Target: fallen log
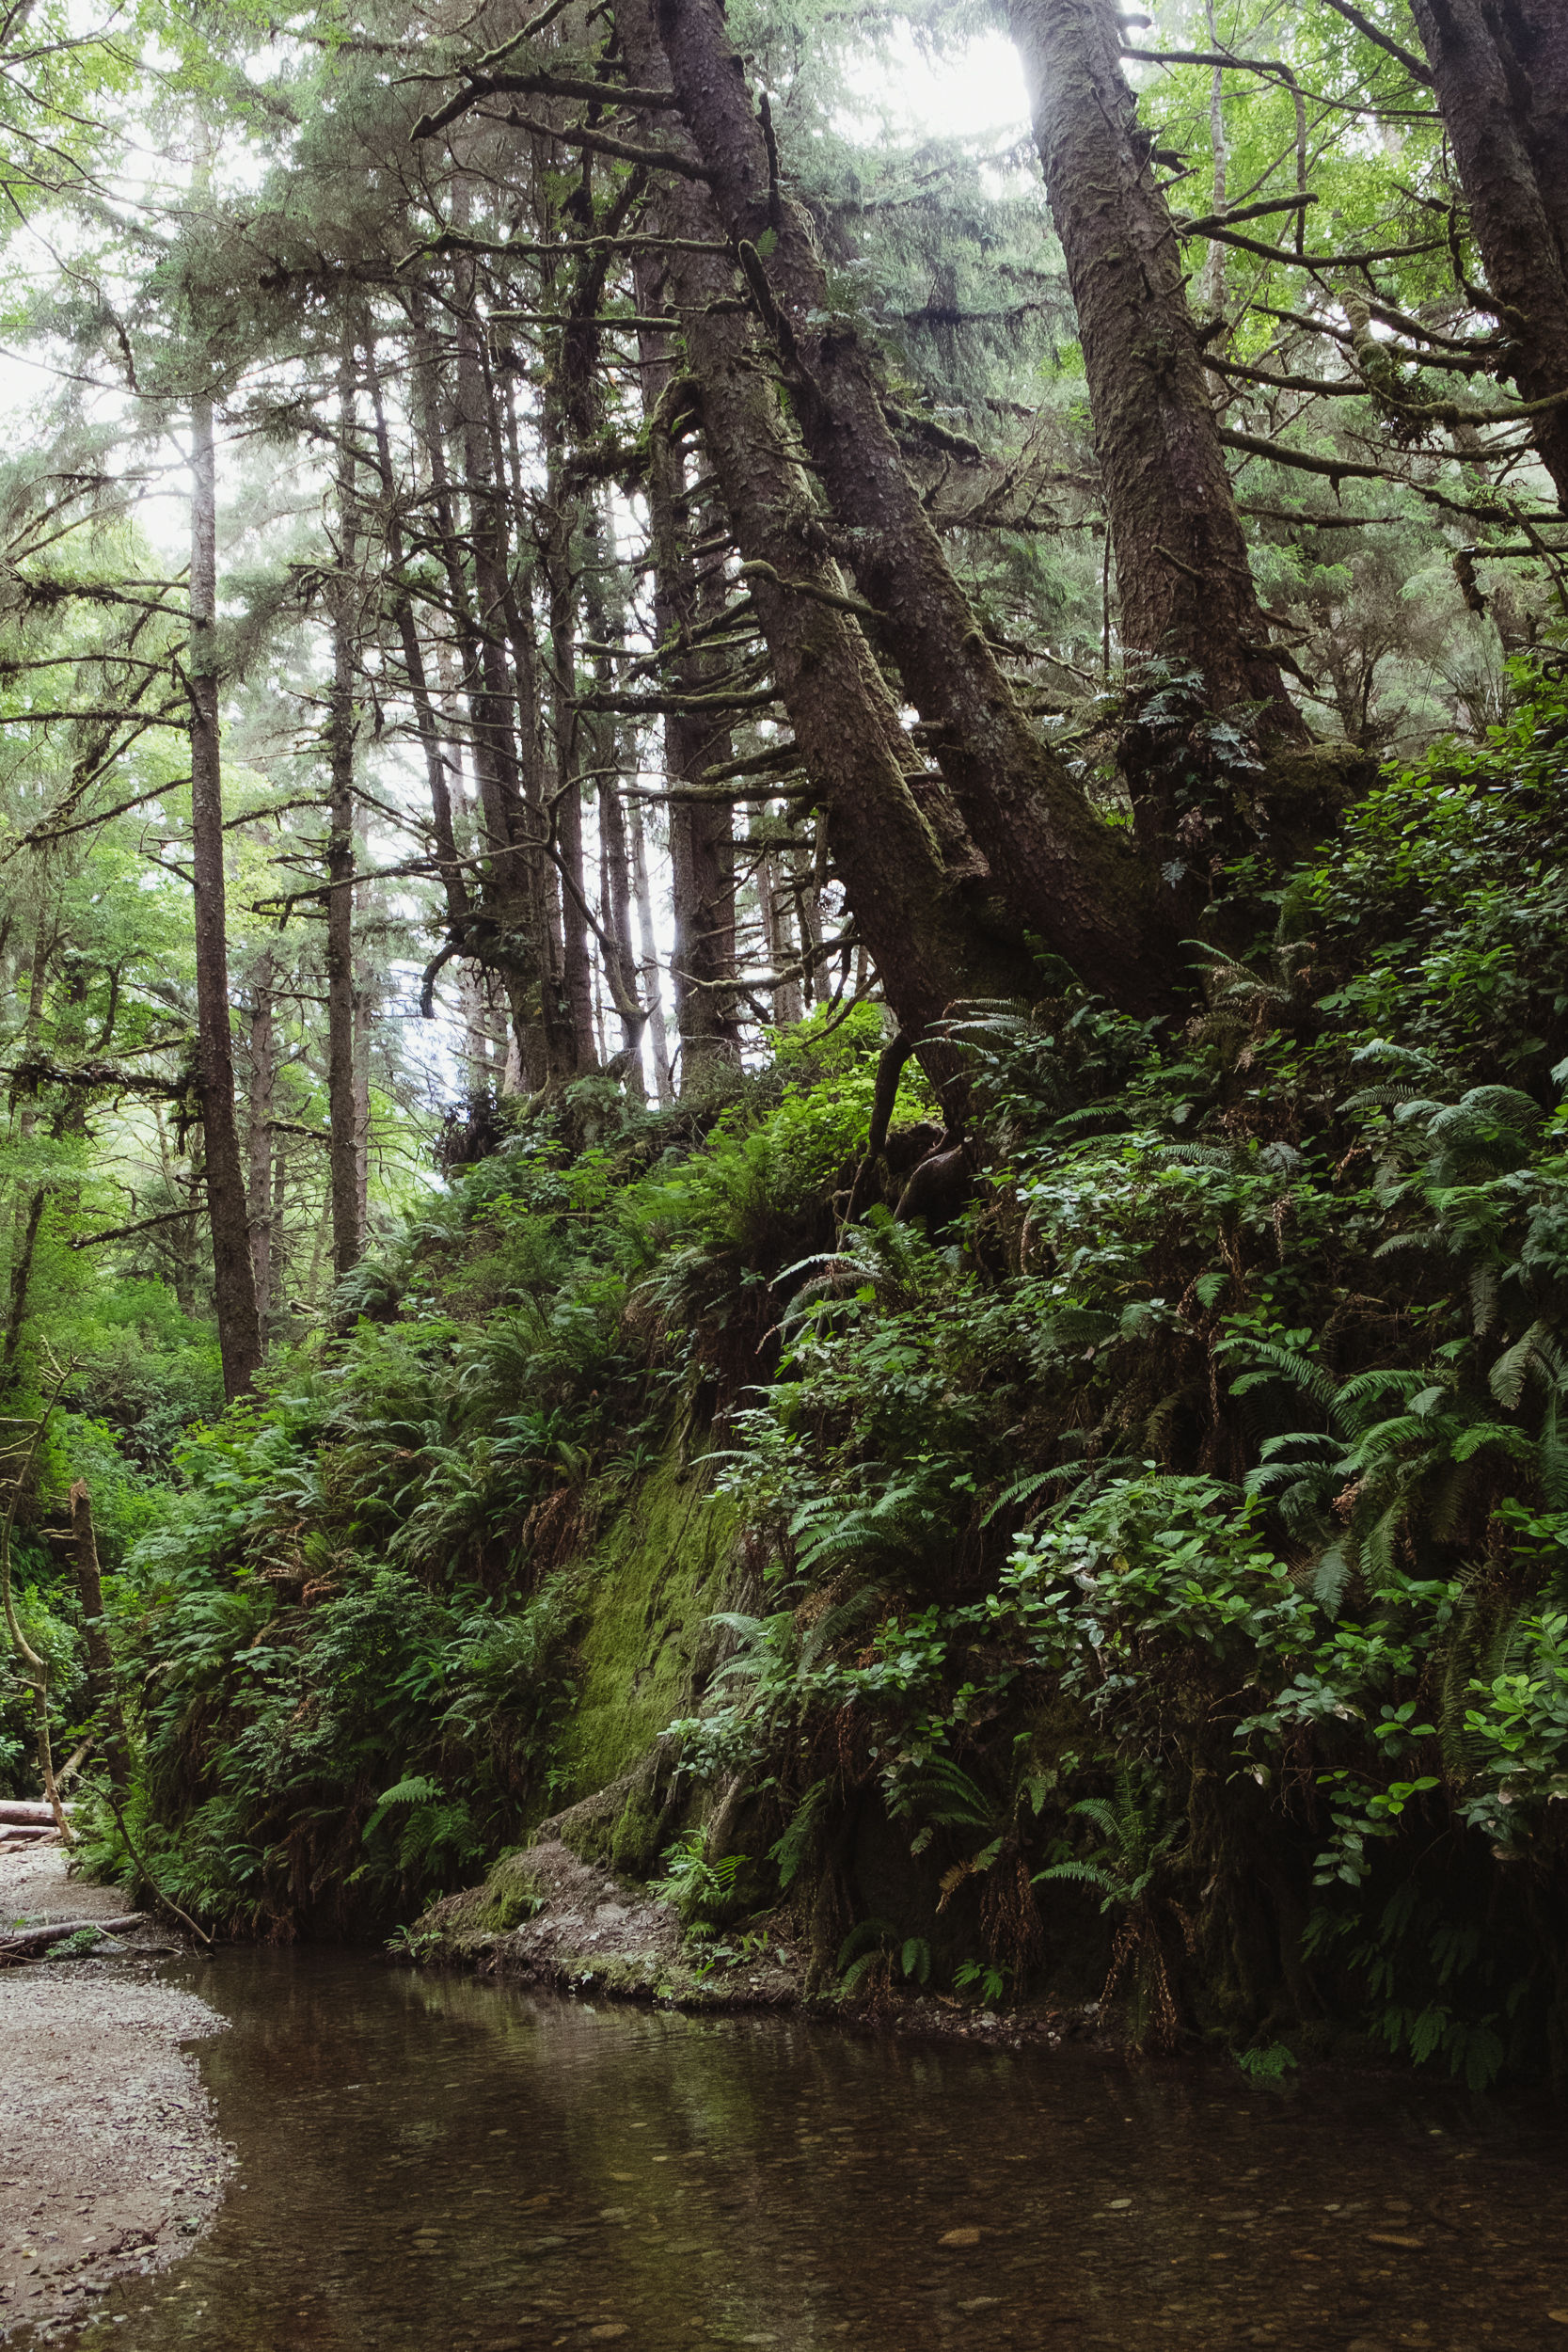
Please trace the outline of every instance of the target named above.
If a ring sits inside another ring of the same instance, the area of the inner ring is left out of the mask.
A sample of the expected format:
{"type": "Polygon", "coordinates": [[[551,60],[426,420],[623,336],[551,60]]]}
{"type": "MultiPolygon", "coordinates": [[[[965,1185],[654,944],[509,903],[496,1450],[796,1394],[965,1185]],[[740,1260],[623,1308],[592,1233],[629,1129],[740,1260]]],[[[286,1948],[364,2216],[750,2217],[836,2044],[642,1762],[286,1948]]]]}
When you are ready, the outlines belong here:
{"type": "Polygon", "coordinates": [[[55,1826],[54,1812],[48,1803],[11,1799],[0,1799],[0,1824],[23,1826],[35,1825],[55,1826]]]}
{"type": "Polygon", "coordinates": [[[104,1935],[119,1934],[144,1924],[146,1914],[131,1914],[102,1920],[87,1919],[54,1921],[9,1932],[0,1937],[0,1958],[19,1954],[27,1950],[44,1947],[85,1931],[104,1935]]]}
{"type": "Polygon", "coordinates": [[[15,1825],[0,1823],[0,1848],[7,1846],[29,1846],[54,1838],[57,1838],[59,1834],[56,1826],[52,1822],[46,1826],[42,1824],[15,1825]]]}

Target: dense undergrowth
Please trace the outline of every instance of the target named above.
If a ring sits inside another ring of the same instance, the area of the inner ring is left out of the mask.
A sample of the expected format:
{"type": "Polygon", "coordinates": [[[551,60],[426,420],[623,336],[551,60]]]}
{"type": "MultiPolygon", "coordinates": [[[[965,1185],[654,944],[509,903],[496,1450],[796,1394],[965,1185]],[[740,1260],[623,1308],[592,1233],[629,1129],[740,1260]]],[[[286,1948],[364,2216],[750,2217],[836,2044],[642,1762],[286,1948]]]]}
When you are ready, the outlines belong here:
{"type": "Polygon", "coordinates": [[[1568,693],[1540,678],[1507,733],[1384,777],[1328,848],[1275,888],[1276,931],[1249,958],[1207,968],[1203,1010],[1181,1030],[1132,1023],[1070,991],[953,1014],[974,1073],[972,1198],[939,1232],[893,1215],[910,1160],[936,1137],[912,1064],[869,1216],[838,1230],[868,1128],[880,1029],[871,1008],[790,1034],[773,1069],[705,1111],[634,1118],[589,1090],[471,1169],[340,1296],[341,1322],[274,1363],[259,1401],[185,1444],[178,1490],[128,1549],[113,1608],[140,1752],[131,1824],[149,1864],[180,1902],[238,1931],[333,1932],[406,1920],[585,1791],[562,1765],[602,1537],[672,1454],[731,1502],[745,1531],[721,1661],[680,1724],[686,1867],[747,1852],[749,1899],[795,1902],[820,1972],[1096,1992],[1108,1970],[1145,2039],[1219,2033],[1238,2049],[1365,2036],[1483,2082],[1568,2058],[1563,1841],[1568,1778],[1568,693]]]}

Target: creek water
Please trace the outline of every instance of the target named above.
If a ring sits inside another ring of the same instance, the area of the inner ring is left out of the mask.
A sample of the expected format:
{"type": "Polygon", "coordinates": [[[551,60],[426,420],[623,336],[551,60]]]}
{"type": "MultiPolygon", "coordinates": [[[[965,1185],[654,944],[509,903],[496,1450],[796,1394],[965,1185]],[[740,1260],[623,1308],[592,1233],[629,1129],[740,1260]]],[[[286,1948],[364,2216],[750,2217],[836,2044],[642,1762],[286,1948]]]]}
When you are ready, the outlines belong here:
{"type": "Polygon", "coordinates": [[[359,1954],[298,1950],[237,1952],[175,1973],[230,2018],[232,2030],[199,2045],[201,2066],[240,2161],[215,2230],[172,2270],[117,2287],[80,2342],[134,2352],[471,2352],[622,2342],[629,2352],[746,2343],[796,2352],[1171,2346],[1177,2352],[1256,2344],[1513,2352],[1568,2344],[1568,2137],[1550,2119],[1400,2079],[1313,2076],[1284,2094],[1250,2088],[1229,2068],[1136,2066],[1071,2047],[1052,2053],[854,2038],[796,2019],[697,2017],[575,2004],[467,1980],[403,1973],[359,1954]]]}

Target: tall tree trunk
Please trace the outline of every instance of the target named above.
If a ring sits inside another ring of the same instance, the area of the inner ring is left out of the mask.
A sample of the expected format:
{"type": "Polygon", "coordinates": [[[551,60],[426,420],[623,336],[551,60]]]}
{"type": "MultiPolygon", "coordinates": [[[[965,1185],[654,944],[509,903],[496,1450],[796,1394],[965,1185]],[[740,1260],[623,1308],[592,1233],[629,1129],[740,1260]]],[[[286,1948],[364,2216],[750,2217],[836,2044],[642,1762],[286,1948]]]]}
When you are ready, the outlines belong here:
{"type": "MultiPolygon", "coordinates": [[[[1128,651],[1196,666],[1203,675],[1203,702],[1216,713],[1242,702],[1262,705],[1255,724],[1265,744],[1304,745],[1308,734],[1286,690],[1258,600],[1185,287],[1181,252],[1119,60],[1120,23],[1112,0],[1010,0],[1008,14],[1032,96],[1037,137],[1076,309],[1120,593],[1121,641],[1128,651]]],[[[1254,817],[1222,774],[1200,795],[1161,738],[1131,729],[1121,751],[1134,803],[1137,839],[1151,866],[1181,883],[1176,903],[1196,922],[1216,864],[1256,843],[1254,817]]]]}
{"type": "Polygon", "coordinates": [[[87,1694],[92,1714],[98,1725],[113,1789],[123,1800],[131,1781],[131,1758],[124,1718],[115,1688],[113,1654],[105,1629],[102,1586],[89,1490],[86,1480],[76,1480],[70,1490],[76,1587],[81,1606],[87,1663],[87,1694]]]}
{"type": "Polygon", "coordinates": [[[404,571],[405,559],[394,469],[373,341],[367,332],[364,355],[368,388],[372,401],[382,497],[381,532],[389,570],[392,612],[426,770],[432,807],[432,829],[449,918],[455,936],[461,939],[471,913],[468,889],[459,864],[443,730],[431,695],[421,643],[404,571]]]}
{"type": "Polygon", "coordinates": [[[3,1353],[0,1357],[0,1388],[8,1388],[15,1373],[40,1228],[48,1197],[48,1187],[39,1185],[32,1190],[15,1239],[9,1282],[9,1309],[3,1353]]]}
{"type": "Polygon", "coordinates": [[[361,1249],[367,1237],[371,1134],[371,1075],[372,1043],[378,994],[376,971],[365,935],[371,908],[372,884],[360,882],[355,892],[359,919],[359,935],[353,964],[353,1083],[356,1154],[356,1217],[361,1249]]]}
{"type": "Polygon", "coordinates": [[[269,947],[258,958],[252,973],[247,1089],[247,1186],[252,1262],[259,1316],[264,1325],[273,1306],[273,1242],[270,1202],[273,1143],[272,1121],[276,1074],[275,1009],[276,960],[269,947]]]}
{"type": "MultiPolygon", "coordinates": [[[[722,504],[751,575],[756,611],[803,763],[825,806],[835,867],[900,1024],[924,1036],[958,997],[1014,993],[1029,985],[1029,961],[991,941],[966,907],[916,802],[911,779],[922,765],[848,597],[843,577],[825,545],[820,508],[798,439],[749,323],[734,313],[735,278],[726,258],[696,248],[713,244],[711,208],[689,180],[660,191],[652,211],[659,232],[683,242],[668,250],[668,295],[680,319],[722,504]]],[[[641,87],[669,83],[643,0],[617,0],[616,18],[631,75],[641,87]]],[[[952,1057],[923,1048],[929,1066],[945,1075],[952,1057]]]]}
{"type": "Polygon", "coordinates": [[[214,1296],[226,1394],[230,1401],[249,1389],[261,1361],[262,1350],[236,1117],[227,948],[227,920],[215,640],[215,485],[213,402],[204,396],[191,404],[192,473],[190,593],[190,748],[198,1015],[203,1142],[214,1273],[214,1296]]]}
{"type": "MultiPolygon", "coordinates": [[[[1471,227],[1513,346],[1513,376],[1523,401],[1546,400],[1568,391],[1568,7],[1556,0],[1410,0],[1469,209],[1471,227]]],[[[1568,405],[1566,402],[1544,411],[1534,421],[1535,444],[1555,485],[1560,507],[1568,512],[1568,405]]]]}
{"type": "MultiPolygon", "coordinates": [[[[925,1035],[958,997],[1013,993],[1028,984],[1028,964],[990,940],[968,911],[914,798],[911,778],[921,765],[893,694],[852,611],[842,574],[825,547],[820,509],[801,450],[748,321],[734,312],[734,271],[723,256],[694,248],[712,244],[712,209],[689,180],[660,191],[652,211],[659,232],[682,241],[668,251],[668,295],[680,319],[721,498],[744,561],[759,567],[751,577],[756,610],[771,658],[776,689],[793,725],[802,762],[826,808],[835,866],[901,1025],[925,1035]]],[[[669,80],[641,0],[616,0],[628,70],[641,87],[669,80]]],[[[924,1048],[929,1066],[945,1076],[953,1057],[924,1048]]]]}
{"type": "Polygon", "coordinates": [[[1259,608],[1243,532],[1216,432],[1175,230],[1119,61],[1120,24],[1111,0],[1009,0],[1009,23],[1024,66],[1053,216],[1064,249],[1078,320],[1116,557],[1124,644],[1140,653],[1162,653],[1202,667],[1211,708],[1251,699],[1264,704],[1261,723],[1269,733],[1293,742],[1307,739],[1276,663],[1265,654],[1268,627],[1259,608]]]}
{"type": "MultiPolygon", "coordinates": [[[[720,802],[674,801],[668,810],[674,946],[672,969],[683,1094],[701,1095],[720,1074],[739,1069],[740,1051],[736,977],[735,861],[732,805],[720,802]]],[[[641,336],[641,392],[650,426],[646,481],[654,561],[655,635],[661,645],[689,648],[674,653],[667,668],[680,695],[699,698],[713,680],[719,658],[691,647],[691,632],[721,618],[727,588],[719,566],[701,576],[685,541],[706,535],[700,518],[683,539],[681,519],[687,506],[683,444],[666,407],[675,370],[670,333],[644,329],[641,336]]],[[[704,769],[729,762],[731,731],[721,716],[675,710],[664,718],[665,777],[670,787],[701,789],[704,769]]],[[[664,258],[654,253],[640,256],[635,269],[640,310],[652,316],[664,309],[668,297],[664,258]]],[[[697,514],[713,517],[706,504],[697,514]]]]}
{"type": "Polygon", "coordinates": [[[634,797],[628,806],[628,825],[639,941],[639,994],[650,1012],[648,1025],[657,1101],[662,1107],[673,1099],[668,1042],[665,1027],[641,803],[634,797]]]}
{"type": "MultiPolygon", "coordinates": [[[[1176,966],[1174,912],[1155,875],[1100,817],[1027,718],[947,560],[884,415],[879,372],[855,334],[841,323],[804,211],[779,186],[719,0],[616,0],[615,21],[643,86],[657,86],[643,31],[651,7],[695,161],[704,166],[722,226],[736,242],[753,295],[768,323],[834,517],[853,532],[855,577],[879,617],[874,626],[927,731],[948,789],[990,871],[967,877],[980,900],[1002,896],[1090,984],[1131,1009],[1148,1009],[1168,1000],[1176,966]]],[[[790,572],[775,562],[778,585],[757,580],[753,591],[772,645],[771,612],[791,595],[788,581],[823,585],[799,564],[790,572]]],[[[734,521],[736,502],[726,479],[725,500],[734,521]]],[[[706,392],[708,369],[694,366],[706,392]]]]}
{"type": "Polygon", "coordinates": [[[582,800],[578,750],[579,716],[575,699],[577,602],[573,558],[574,523],[578,520],[578,501],[563,480],[559,441],[551,438],[550,517],[545,551],[554,684],[555,777],[551,799],[555,843],[562,882],[562,962],[558,1023],[562,1036],[555,1053],[560,1075],[590,1072],[596,1063],[583,858],[582,800]]]}
{"type": "MultiPolygon", "coordinates": [[[[449,921],[449,945],[503,974],[519,1035],[531,1038],[531,1077],[539,1085],[551,1076],[574,1074],[575,1063],[557,1069],[560,1029],[549,996],[548,939],[540,939],[531,919],[529,855],[513,847],[521,824],[516,761],[511,745],[509,699],[503,653],[499,675],[493,659],[486,669],[486,625],[475,607],[457,528],[453,493],[441,425],[437,355],[422,307],[413,298],[414,368],[423,453],[429,474],[429,506],[445,574],[460,666],[457,687],[467,706],[472,760],[480,811],[477,844],[491,861],[480,870],[467,918],[449,921]]],[[[473,461],[482,478],[472,486],[486,522],[492,560],[498,518],[492,470],[479,452],[483,390],[471,337],[462,378],[473,433],[473,461]]],[[[503,542],[499,578],[493,561],[487,577],[506,606],[503,542]]]]}
{"type": "Polygon", "coordinates": [[[622,1029],[622,1050],[627,1057],[625,1081],[628,1092],[641,1101],[646,1093],[641,1049],[644,1020],[632,1009],[636,1004],[635,977],[638,963],[631,941],[630,878],[624,806],[615,776],[602,776],[599,785],[599,820],[603,886],[600,922],[609,945],[602,949],[622,1029]],[[616,968],[612,975],[609,967],[612,958],[616,968]]]}
{"type": "Polygon", "coordinates": [[[353,443],[356,429],[356,368],[353,338],[345,338],[339,372],[338,558],[331,590],[334,670],[327,723],[330,781],[326,929],[328,1144],[334,1270],[340,1279],[357,1263],[361,1251],[355,1073],[353,929],[355,886],[354,789],[356,723],[355,704],[357,621],[358,519],[353,443]]]}
{"type": "Polygon", "coordinates": [[[277,1136],[275,1142],[272,1169],[269,1245],[270,1302],[274,1310],[282,1307],[287,1266],[285,1213],[287,1204],[288,1155],[283,1137],[277,1136]]]}

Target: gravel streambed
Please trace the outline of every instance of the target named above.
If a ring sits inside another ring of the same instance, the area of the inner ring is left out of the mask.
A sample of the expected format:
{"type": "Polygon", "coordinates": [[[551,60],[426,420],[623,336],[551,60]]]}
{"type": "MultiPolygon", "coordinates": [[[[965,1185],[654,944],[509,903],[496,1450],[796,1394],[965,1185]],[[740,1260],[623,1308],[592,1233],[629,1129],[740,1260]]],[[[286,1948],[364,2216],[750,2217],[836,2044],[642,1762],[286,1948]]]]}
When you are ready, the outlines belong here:
{"type": "MultiPolygon", "coordinates": [[[[150,1927],[124,1940],[120,1957],[31,1963],[0,1969],[0,2342],[35,2334],[40,2342],[113,2311],[114,2280],[157,2270],[187,2251],[216,2213],[233,2158],[217,2136],[194,2054],[182,2045],[222,2029],[226,2021],[198,1996],[157,1980],[154,1948],[168,1948],[161,1931],[150,1927]]],[[[130,1909],[122,1891],[69,1881],[62,1849],[0,1855],[0,1933],[16,1923],[114,1917],[130,1909]]]]}

